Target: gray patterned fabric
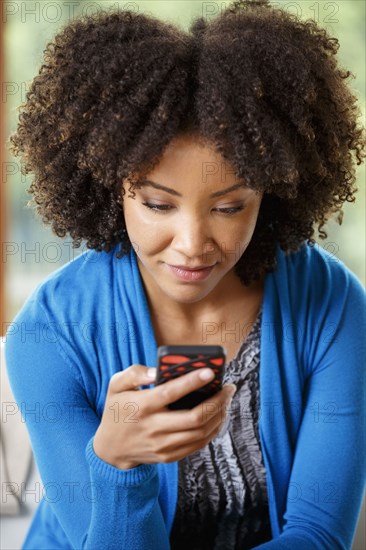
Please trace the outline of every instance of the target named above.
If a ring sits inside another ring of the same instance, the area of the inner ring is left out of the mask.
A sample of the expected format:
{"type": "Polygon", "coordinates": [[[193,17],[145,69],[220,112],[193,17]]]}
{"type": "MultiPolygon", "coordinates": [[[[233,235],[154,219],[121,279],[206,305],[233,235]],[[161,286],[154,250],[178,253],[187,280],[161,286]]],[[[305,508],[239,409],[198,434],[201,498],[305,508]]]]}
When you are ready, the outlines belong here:
{"type": "Polygon", "coordinates": [[[269,516],[265,469],[263,461],[258,430],[259,402],[259,375],[260,355],[261,309],[251,330],[239,350],[237,356],[226,367],[223,383],[233,383],[238,387],[227,415],[227,420],[220,433],[206,446],[178,462],[179,481],[177,509],[170,538],[171,550],[243,550],[253,548],[261,543],[272,539],[269,516]]]}

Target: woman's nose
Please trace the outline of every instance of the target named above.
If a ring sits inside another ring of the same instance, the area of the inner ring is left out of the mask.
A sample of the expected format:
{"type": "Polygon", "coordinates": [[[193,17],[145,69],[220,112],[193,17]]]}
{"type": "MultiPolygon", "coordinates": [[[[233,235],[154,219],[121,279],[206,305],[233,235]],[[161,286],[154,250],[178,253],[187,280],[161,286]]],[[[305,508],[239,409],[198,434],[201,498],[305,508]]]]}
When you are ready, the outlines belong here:
{"type": "Polygon", "coordinates": [[[185,218],[180,220],[179,224],[174,226],[174,237],[172,245],[175,250],[183,255],[193,258],[194,257],[204,260],[204,263],[209,263],[208,260],[216,248],[213,243],[213,237],[210,233],[210,228],[204,220],[194,217],[196,218],[185,218]]]}

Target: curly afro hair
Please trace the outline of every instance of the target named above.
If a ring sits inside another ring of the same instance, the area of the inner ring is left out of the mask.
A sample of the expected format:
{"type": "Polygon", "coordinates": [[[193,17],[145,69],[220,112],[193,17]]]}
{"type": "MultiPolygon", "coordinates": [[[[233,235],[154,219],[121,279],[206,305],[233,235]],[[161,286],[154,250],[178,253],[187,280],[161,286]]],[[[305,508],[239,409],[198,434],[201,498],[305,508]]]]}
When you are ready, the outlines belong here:
{"type": "Polygon", "coordinates": [[[266,0],[236,1],[209,23],[202,16],[193,20],[188,32],[154,17],[128,11],[106,11],[74,20],[66,25],[44,51],[44,63],[32,83],[20,112],[17,130],[10,138],[10,151],[22,159],[22,172],[35,175],[29,188],[38,213],[60,238],[69,233],[76,248],[84,238],[87,248],[109,252],[120,242],[119,258],[130,251],[132,245],[126,233],[122,205],[124,192],[121,183],[127,177],[131,182],[130,190],[138,187],[139,179],[157,164],[169,142],[180,133],[198,136],[212,146],[234,167],[237,177],[245,180],[249,188],[264,192],[256,227],[251,242],[234,268],[245,286],[276,268],[276,244],[287,253],[298,250],[305,242],[314,247],[314,223],[318,223],[320,238],[328,237],[322,228],[331,213],[338,213],[337,222],[342,224],[342,202],[354,202],[355,178],[354,154],[359,166],[365,156],[365,129],[356,122],[361,113],[355,96],[345,81],[352,73],[339,67],[336,56],[340,44],[310,20],[304,22],[281,9],[275,9],[266,0]]]}

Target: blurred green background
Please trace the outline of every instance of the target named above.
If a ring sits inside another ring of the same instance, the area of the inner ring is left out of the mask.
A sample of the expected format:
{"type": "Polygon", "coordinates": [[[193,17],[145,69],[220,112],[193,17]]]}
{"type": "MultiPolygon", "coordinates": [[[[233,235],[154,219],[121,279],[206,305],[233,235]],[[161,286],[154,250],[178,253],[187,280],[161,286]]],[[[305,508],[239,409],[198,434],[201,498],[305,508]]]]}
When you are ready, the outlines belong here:
{"type": "MultiPolygon", "coordinates": [[[[213,18],[232,1],[204,2],[193,0],[138,1],[133,2],[101,0],[97,2],[83,1],[67,2],[55,1],[49,2],[20,2],[8,1],[3,3],[3,18],[5,25],[5,81],[2,92],[2,99],[6,112],[5,126],[7,137],[16,127],[18,114],[16,108],[24,101],[29,82],[37,73],[42,61],[42,53],[47,43],[71,18],[103,9],[126,9],[155,15],[162,19],[171,21],[187,29],[193,16],[203,16],[208,19],[213,18]]],[[[25,190],[30,184],[30,177],[21,176],[19,162],[8,154],[3,170],[3,182],[6,186],[7,200],[7,230],[3,247],[3,263],[5,260],[6,300],[6,319],[10,322],[29,294],[45,276],[84,251],[85,247],[73,250],[70,239],[61,239],[52,234],[48,226],[44,228],[32,209],[25,207],[30,197],[25,190]]],[[[273,4],[299,16],[303,19],[314,19],[340,41],[339,59],[342,66],[352,71],[356,78],[349,82],[359,99],[365,126],[365,2],[356,0],[318,1],[311,0],[279,1],[273,4]]],[[[346,203],[343,208],[345,213],[342,227],[331,219],[325,227],[329,237],[324,241],[317,239],[318,244],[333,254],[335,261],[341,260],[352,270],[365,286],[365,166],[358,169],[356,202],[352,204],[346,203]]]]}

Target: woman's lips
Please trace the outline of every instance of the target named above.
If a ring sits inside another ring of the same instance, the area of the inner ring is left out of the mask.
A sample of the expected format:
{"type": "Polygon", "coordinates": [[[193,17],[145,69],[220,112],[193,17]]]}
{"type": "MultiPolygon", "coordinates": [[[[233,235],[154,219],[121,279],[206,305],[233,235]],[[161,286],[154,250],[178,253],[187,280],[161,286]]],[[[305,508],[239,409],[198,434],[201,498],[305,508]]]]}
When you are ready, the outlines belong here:
{"type": "Polygon", "coordinates": [[[182,268],[175,267],[169,264],[166,264],[170,270],[178,279],[188,281],[196,281],[203,280],[209,276],[214,267],[214,265],[207,268],[195,270],[186,270],[182,268]]]}

